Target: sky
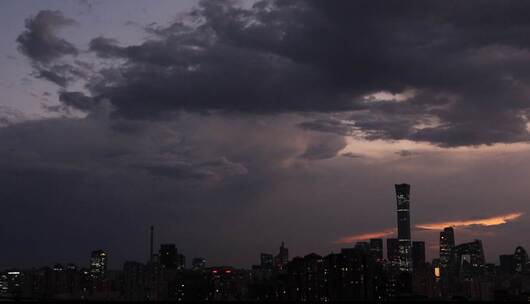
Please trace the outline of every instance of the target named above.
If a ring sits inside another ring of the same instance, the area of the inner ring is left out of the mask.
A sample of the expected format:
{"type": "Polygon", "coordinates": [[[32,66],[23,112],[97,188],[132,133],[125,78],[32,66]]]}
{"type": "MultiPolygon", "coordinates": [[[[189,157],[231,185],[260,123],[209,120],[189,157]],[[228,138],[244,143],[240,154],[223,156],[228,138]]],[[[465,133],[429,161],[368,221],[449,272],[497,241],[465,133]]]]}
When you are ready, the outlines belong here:
{"type": "Polygon", "coordinates": [[[409,2],[288,0],[224,1],[53,1],[7,0],[0,2],[0,125],[0,202],[2,209],[0,267],[28,267],[70,262],[86,265],[91,250],[107,249],[111,267],[119,268],[125,260],[147,261],[149,246],[149,225],[155,225],[155,243],[174,243],[187,258],[205,257],[209,264],[245,267],[259,263],[260,252],[276,253],[283,240],[293,256],[313,252],[323,255],[372,237],[396,237],[396,209],[394,183],[411,183],[412,239],[426,241],[428,259],[437,258],[439,230],[454,225],[457,244],[481,238],[489,262],[497,263],[499,254],[512,253],[518,245],[528,247],[530,162],[529,127],[530,110],[530,21],[525,14],[530,4],[519,1],[413,1],[409,2]]]}

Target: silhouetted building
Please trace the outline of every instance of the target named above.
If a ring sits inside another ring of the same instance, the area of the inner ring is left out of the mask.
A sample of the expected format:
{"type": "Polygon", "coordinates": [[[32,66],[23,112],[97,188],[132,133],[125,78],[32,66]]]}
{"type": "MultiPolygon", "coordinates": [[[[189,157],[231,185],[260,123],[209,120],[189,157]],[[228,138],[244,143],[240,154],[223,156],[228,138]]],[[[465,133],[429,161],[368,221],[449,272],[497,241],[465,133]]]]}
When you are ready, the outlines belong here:
{"type": "Polygon", "coordinates": [[[272,254],[262,253],[261,252],[260,259],[260,263],[261,269],[266,270],[270,270],[274,269],[274,258],[272,254]]]}
{"type": "Polygon", "coordinates": [[[177,253],[176,258],[176,268],[179,270],[185,269],[186,267],[186,258],[183,254],[177,253]]]}
{"type": "Polygon", "coordinates": [[[159,254],[159,258],[160,264],[163,268],[168,269],[176,269],[177,267],[177,250],[175,244],[161,244],[160,247],[159,254]]]}
{"type": "Polygon", "coordinates": [[[399,265],[399,244],[398,239],[394,238],[388,238],[387,241],[387,258],[390,263],[395,266],[399,265]]]}
{"type": "Polygon", "coordinates": [[[367,254],[370,252],[370,244],[367,242],[363,241],[359,241],[358,243],[357,241],[354,247],[359,249],[363,251],[367,254]]]}
{"type": "Polygon", "coordinates": [[[447,272],[448,268],[452,261],[453,250],[455,246],[455,242],[454,231],[452,227],[446,227],[440,234],[439,252],[440,260],[440,268],[442,276],[447,272]]]}
{"type": "Polygon", "coordinates": [[[509,274],[514,272],[516,268],[516,264],[515,259],[513,254],[508,254],[510,255],[500,255],[499,260],[500,258],[500,270],[504,273],[509,274]]]}
{"type": "Polygon", "coordinates": [[[520,247],[517,247],[513,256],[514,256],[514,261],[515,271],[519,273],[521,273],[525,271],[527,267],[528,261],[528,255],[526,251],[523,247],[519,246],[520,247]]]}
{"type": "Polygon", "coordinates": [[[370,239],[370,252],[373,257],[378,261],[382,261],[383,259],[383,239],[379,238],[374,238],[376,239],[370,239]]]}
{"type": "Polygon", "coordinates": [[[481,266],[485,265],[485,258],[482,243],[480,240],[475,240],[475,241],[458,245],[454,249],[454,258],[455,256],[454,265],[456,274],[462,279],[473,276],[477,275],[480,271],[481,266]]]}
{"type": "Polygon", "coordinates": [[[397,205],[398,238],[399,252],[399,267],[400,271],[408,272],[412,271],[411,237],[410,222],[410,184],[396,184],[395,186],[397,205]]]}
{"type": "Polygon", "coordinates": [[[123,270],[123,294],[124,300],[131,301],[139,301],[146,300],[145,275],[145,266],[140,263],[132,261],[128,261],[124,263],[123,270]]]}
{"type": "Polygon", "coordinates": [[[282,242],[280,247],[278,255],[276,256],[274,261],[275,265],[278,270],[283,270],[289,261],[289,255],[288,248],[285,247],[284,242],[282,242]]]}
{"type": "Polygon", "coordinates": [[[205,268],[206,266],[206,259],[202,258],[198,257],[200,258],[194,258],[192,261],[192,269],[195,270],[201,270],[205,268]]]}
{"type": "Polygon", "coordinates": [[[421,241],[415,241],[413,242],[412,243],[412,254],[413,268],[416,269],[423,266],[425,263],[425,242],[421,241]]]}

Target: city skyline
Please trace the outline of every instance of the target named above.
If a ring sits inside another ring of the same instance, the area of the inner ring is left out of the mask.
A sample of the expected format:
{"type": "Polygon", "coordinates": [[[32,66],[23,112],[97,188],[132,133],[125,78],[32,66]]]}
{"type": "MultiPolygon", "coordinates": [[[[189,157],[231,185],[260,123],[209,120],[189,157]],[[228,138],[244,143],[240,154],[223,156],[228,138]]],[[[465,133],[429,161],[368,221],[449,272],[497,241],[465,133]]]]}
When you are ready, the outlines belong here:
{"type": "Polygon", "coordinates": [[[28,269],[12,268],[0,269],[0,300],[38,300],[61,299],[97,301],[135,301],[246,300],[332,301],[339,300],[369,300],[388,301],[410,299],[503,301],[508,300],[527,300],[530,296],[527,286],[530,282],[530,258],[524,247],[517,246],[512,254],[500,254],[498,264],[487,261],[482,240],[478,239],[467,242],[456,242],[454,227],[445,227],[439,233],[439,255],[431,260],[426,259],[425,241],[419,239],[410,231],[411,215],[414,205],[411,201],[411,184],[395,184],[397,237],[385,239],[377,237],[359,241],[323,256],[313,252],[293,257],[283,240],[276,254],[269,251],[260,253],[257,263],[248,268],[240,268],[225,264],[217,265],[208,263],[208,259],[196,256],[190,259],[180,252],[175,243],[156,243],[156,227],[149,226],[148,255],[146,261],[125,260],[121,269],[110,269],[109,264],[109,251],[98,249],[91,252],[88,266],[71,263],[60,263],[28,269]]]}
{"type": "MultiPolygon", "coordinates": [[[[491,218],[479,218],[472,220],[454,222],[450,221],[416,225],[417,228],[439,233],[438,242],[426,247],[424,240],[414,236],[410,229],[411,223],[410,207],[411,201],[410,197],[411,185],[404,183],[394,185],[397,205],[397,227],[380,233],[369,233],[351,237],[346,237],[334,242],[345,247],[354,247],[365,244],[371,248],[378,247],[376,255],[398,265],[400,270],[404,272],[412,272],[414,256],[415,244],[421,245],[421,250],[424,262],[439,259],[442,270],[449,262],[453,249],[458,243],[462,244],[471,243],[478,240],[478,238],[461,240],[457,242],[455,236],[455,231],[459,226],[478,225],[500,225],[519,218],[522,213],[509,214],[491,218]],[[395,240],[394,248],[389,250],[391,240],[395,240]],[[442,232],[434,229],[444,226],[442,232]],[[391,256],[395,256],[395,262],[391,256]],[[390,253],[394,249],[395,253],[390,253]]],[[[151,225],[149,229],[148,255],[144,262],[152,264],[154,255],[166,269],[183,269],[190,265],[193,269],[194,261],[199,259],[204,263],[208,260],[201,256],[195,256],[189,260],[189,265],[186,264],[186,256],[178,251],[177,244],[167,241],[156,241],[155,226],[151,225]],[[155,253],[156,248],[160,249],[155,253]]],[[[108,249],[93,250],[90,259],[90,269],[96,263],[96,272],[103,264],[106,271],[108,264],[108,249]],[[100,259],[106,260],[102,263],[100,259]]],[[[276,267],[277,257],[272,254],[261,252],[260,262],[261,266],[269,260],[276,267]]],[[[285,241],[281,241],[279,263],[283,265],[287,264],[289,257],[288,252],[282,253],[285,241]]],[[[127,258],[122,261],[115,261],[112,265],[121,267],[125,263],[132,261],[127,258]]],[[[502,263],[502,256],[507,254],[501,254],[489,263],[497,264],[502,263]]],[[[76,265],[70,261],[56,261],[55,265],[76,265]]],[[[20,269],[19,265],[4,266],[4,269],[20,269]]],[[[249,269],[251,265],[236,265],[239,267],[249,269]]],[[[219,261],[217,265],[228,265],[219,261]]],[[[518,244],[516,248],[522,248],[518,244]]],[[[37,265],[33,265],[29,268],[33,268],[37,265]]]]}
{"type": "MultiPolygon", "coordinates": [[[[530,211],[528,183],[530,172],[530,21],[522,12],[530,11],[530,3],[515,1],[415,1],[404,3],[377,1],[259,0],[111,0],[4,0],[0,2],[0,150],[0,244],[6,244],[0,256],[0,268],[41,266],[72,262],[86,265],[89,253],[98,248],[109,252],[109,269],[120,268],[124,260],[145,261],[149,251],[150,225],[156,227],[154,252],[160,244],[174,244],[190,265],[194,256],[208,259],[208,263],[248,268],[259,260],[262,252],[274,255],[283,240],[291,257],[313,252],[323,256],[372,238],[401,238],[408,249],[409,243],[396,226],[396,184],[410,183],[410,254],[424,246],[413,241],[424,241],[427,261],[439,255],[440,230],[453,225],[456,245],[481,239],[486,261],[499,263],[499,256],[513,253],[515,247],[530,248],[530,211]]],[[[479,245],[469,245],[458,252],[474,249],[479,245]]]]}

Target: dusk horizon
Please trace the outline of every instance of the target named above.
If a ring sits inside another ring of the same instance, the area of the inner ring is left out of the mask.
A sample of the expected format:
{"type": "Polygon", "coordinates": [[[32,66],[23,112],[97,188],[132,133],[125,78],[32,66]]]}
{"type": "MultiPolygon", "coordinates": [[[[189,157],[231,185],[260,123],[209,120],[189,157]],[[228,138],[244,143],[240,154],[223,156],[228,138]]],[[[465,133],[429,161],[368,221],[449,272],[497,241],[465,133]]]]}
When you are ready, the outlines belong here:
{"type": "MultiPolygon", "coordinates": [[[[393,280],[405,272],[405,282],[421,277],[436,286],[419,291],[406,284],[387,293],[386,300],[413,295],[436,299],[490,299],[501,292],[530,295],[530,287],[503,288],[507,274],[498,270],[530,248],[530,189],[530,18],[530,3],[519,1],[410,1],[226,0],[75,0],[5,0],[0,3],[0,123],[0,242],[5,245],[0,256],[0,269],[28,269],[71,263],[87,268],[95,252],[103,250],[105,268],[121,271],[126,261],[136,261],[152,271],[159,266],[150,251],[150,226],[155,226],[154,243],[156,253],[162,244],[175,244],[175,251],[187,257],[188,268],[193,258],[206,259],[208,266],[228,266],[251,271],[249,275],[261,278],[262,271],[252,272],[262,253],[275,254],[283,241],[290,255],[271,256],[274,266],[261,287],[280,282],[288,268],[299,264],[291,258],[311,256],[303,263],[334,263],[335,253],[350,263],[359,256],[393,280]],[[446,260],[468,255],[478,257],[480,273],[470,272],[482,284],[480,296],[463,292],[456,282],[464,282],[460,260],[443,261],[441,235],[448,226],[453,228],[446,260]],[[379,258],[366,251],[370,239],[398,239],[401,257],[379,258]],[[414,242],[425,242],[414,249],[425,254],[421,276],[411,267],[414,242]],[[396,210],[396,202],[406,197],[407,208],[396,210]]],[[[242,287],[225,299],[263,299],[286,290],[250,296],[242,287]]],[[[530,264],[508,274],[530,281],[530,264]]],[[[338,291],[317,300],[352,299],[338,291]]],[[[383,299],[362,294],[355,299],[383,299]]],[[[305,294],[295,299],[313,299],[305,294]]]]}

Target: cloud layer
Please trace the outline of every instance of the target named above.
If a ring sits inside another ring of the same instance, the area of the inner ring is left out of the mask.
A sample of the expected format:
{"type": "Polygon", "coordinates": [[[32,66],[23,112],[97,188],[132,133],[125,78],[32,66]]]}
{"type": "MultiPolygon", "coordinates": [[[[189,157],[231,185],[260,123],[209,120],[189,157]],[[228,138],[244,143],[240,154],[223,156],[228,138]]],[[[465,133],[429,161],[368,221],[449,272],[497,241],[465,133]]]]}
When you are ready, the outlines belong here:
{"type": "MultiPolygon", "coordinates": [[[[169,111],[203,111],[218,110],[248,113],[309,112],[344,112],[357,130],[369,139],[406,139],[429,142],[443,146],[473,145],[528,141],[527,128],[530,56],[529,48],[530,21],[520,13],[528,9],[529,4],[518,1],[500,2],[460,2],[444,1],[385,4],[379,1],[338,2],[262,0],[247,9],[234,5],[232,1],[203,1],[198,8],[168,26],[148,27],[152,37],[142,44],[125,46],[110,38],[98,37],[90,40],[90,50],[102,59],[116,63],[97,71],[86,84],[90,97],[81,105],[70,98],[62,98],[71,106],[86,110],[89,102],[98,103],[103,99],[111,101],[119,116],[131,118],[152,118],[162,116],[169,111]]],[[[77,48],[56,36],[54,30],[74,22],[57,12],[44,11],[27,21],[27,30],[18,39],[22,51],[36,62],[47,63],[66,54],[77,55],[77,48]]],[[[58,66],[40,71],[38,76],[63,85],[80,72],[79,66],[58,66]]],[[[308,128],[343,133],[352,125],[332,127],[323,120],[304,125],[308,128]]]]}

